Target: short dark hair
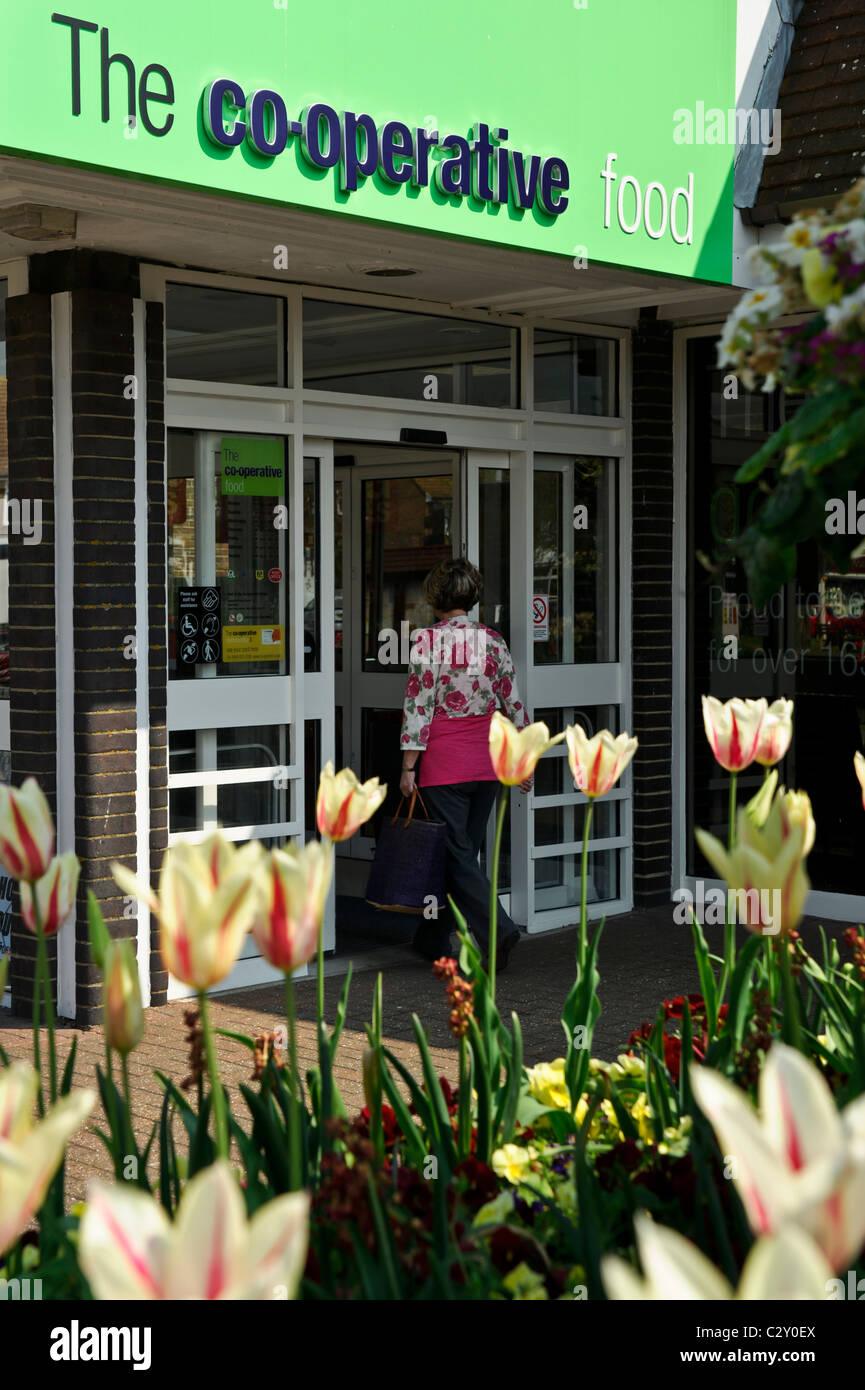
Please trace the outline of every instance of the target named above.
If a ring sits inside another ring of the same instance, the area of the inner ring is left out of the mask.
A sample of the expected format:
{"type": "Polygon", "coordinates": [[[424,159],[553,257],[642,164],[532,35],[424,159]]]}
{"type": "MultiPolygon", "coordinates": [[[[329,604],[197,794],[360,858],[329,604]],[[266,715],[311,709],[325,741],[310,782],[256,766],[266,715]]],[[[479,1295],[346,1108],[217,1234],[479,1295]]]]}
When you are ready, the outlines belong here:
{"type": "Polygon", "coordinates": [[[462,608],[468,611],[477,604],[483,587],[483,578],[477,568],[464,558],[454,558],[441,561],[428,574],[423,585],[424,593],[434,610],[446,612],[456,608],[462,608]]]}

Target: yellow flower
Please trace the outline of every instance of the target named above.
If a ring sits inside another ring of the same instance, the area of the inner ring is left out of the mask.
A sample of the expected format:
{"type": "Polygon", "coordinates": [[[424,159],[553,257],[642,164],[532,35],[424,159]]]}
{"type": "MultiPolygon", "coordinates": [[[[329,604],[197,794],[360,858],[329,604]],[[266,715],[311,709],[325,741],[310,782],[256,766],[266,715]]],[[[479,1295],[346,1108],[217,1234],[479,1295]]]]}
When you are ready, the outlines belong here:
{"type": "Polygon", "coordinates": [[[637,1126],[639,1137],[644,1143],[655,1144],[655,1131],[652,1123],[653,1113],[645,1093],[641,1093],[631,1108],[629,1113],[637,1126]]]}
{"type": "Polygon", "coordinates": [[[520,1184],[531,1172],[531,1165],[537,1158],[537,1150],[530,1144],[526,1149],[514,1144],[507,1144],[493,1153],[491,1163],[494,1172],[501,1178],[505,1178],[513,1184],[520,1184]]]}
{"type": "Polygon", "coordinates": [[[548,1297],[544,1284],[543,1276],[529,1267],[525,1262],[520,1262],[503,1280],[504,1287],[512,1294],[514,1301],[545,1301],[548,1297]]]}
{"type": "Polygon", "coordinates": [[[526,1069],[531,1095],[540,1103],[550,1108],[569,1110],[571,1105],[565,1079],[565,1060],[560,1058],[550,1063],[541,1063],[534,1067],[526,1069]]]}
{"type": "Polygon", "coordinates": [[[823,309],[829,304],[840,300],[843,292],[833,265],[825,261],[822,252],[817,248],[813,248],[805,252],[802,259],[801,274],[804,289],[811,303],[818,309],[823,309]]]}

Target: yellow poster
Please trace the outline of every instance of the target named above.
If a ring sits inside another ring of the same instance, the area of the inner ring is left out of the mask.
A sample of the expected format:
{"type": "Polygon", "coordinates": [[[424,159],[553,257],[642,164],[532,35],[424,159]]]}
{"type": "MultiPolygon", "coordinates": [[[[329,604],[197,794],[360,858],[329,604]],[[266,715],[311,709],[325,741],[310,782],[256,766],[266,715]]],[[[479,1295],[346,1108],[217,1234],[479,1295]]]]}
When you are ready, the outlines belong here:
{"type": "Polygon", "coordinates": [[[229,626],[222,629],[223,655],[223,662],[265,662],[278,661],[284,659],[284,629],[280,626],[274,627],[252,626],[229,626]]]}

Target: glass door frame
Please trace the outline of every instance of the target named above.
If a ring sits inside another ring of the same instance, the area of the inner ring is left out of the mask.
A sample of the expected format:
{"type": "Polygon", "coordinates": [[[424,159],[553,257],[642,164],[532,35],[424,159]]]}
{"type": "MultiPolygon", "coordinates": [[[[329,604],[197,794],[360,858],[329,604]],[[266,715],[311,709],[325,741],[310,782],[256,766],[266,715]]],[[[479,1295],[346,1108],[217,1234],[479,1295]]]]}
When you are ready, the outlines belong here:
{"type": "MultiPolygon", "coordinates": [[[[343,670],[336,678],[334,700],[344,689],[349,707],[349,720],[343,719],[343,761],[360,775],[362,747],[362,717],[364,708],[383,708],[377,695],[393,701],[393,707],[401,707],[405,696],[406,673],[398,670],[391,675],[359,670],[357,659],[362,641],[363,607],[363,542],[362,487],[364,482],[385,479],[447,475],[449,455],[453,486],[452,532],[455,554],[460,552],[462,537],[460,483],[461,454],[459,450],[444,446],[438,451],[397,446],[402,459],[399,463],[361,463],[336,469],[334,477],[344,480],[344,497],[348,499],[348,524],[343,533],[343,576],[349,575],[350,607],[345,606],[345,581],[343,589],[343,670]]],[[[362,829],[338,847],[341,857],[372,861],[375,851],[375,840],[362,829]]],[[[393,445],[389,445],[382,456],[395,452],[393,445]]]]}

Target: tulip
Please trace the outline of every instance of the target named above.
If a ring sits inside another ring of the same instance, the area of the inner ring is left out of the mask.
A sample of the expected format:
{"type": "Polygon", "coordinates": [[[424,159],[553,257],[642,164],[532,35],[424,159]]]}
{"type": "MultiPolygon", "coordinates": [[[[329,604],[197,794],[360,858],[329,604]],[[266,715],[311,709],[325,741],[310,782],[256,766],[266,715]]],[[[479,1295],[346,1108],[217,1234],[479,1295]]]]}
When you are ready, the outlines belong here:
{"type": "Polygon", "coordinates": [[[35,779],[30,777],[19,789],[0,784],[0,861],[8,874],[17,879],[32,882],[42,878],[48,870],[54,853],[55,831],[48,802],[35,779]]]}
{"type": "Polygon", "coordinates": [[[695,833],[700,849],[718,874],[734,892],[739,919],[750,931],[772,936],[795,929],[801,918],[810,886],[804,865],[807,843],[813,836],[801,802],[794,807],[785,805],[781,797],[776,796],[764,826],[757,826],[745,807],[739,811],[736,843],[730,851],[714,837],[699,828],[695,833]]]}
{"type": "Polygon", "coordinates": [[[271,965],[285,973],[291,973],[312,958],[315,953],[333,870],[333,847],[313,840],[301,849],[292,846],[273,850],[264,861],[257,877],[258,901],[252,923],[252,933],[261,953],[271,965]]]}
{"type": "Polygon", "coordinates": [[[570,768],[577,788],[591,799],[604,795],[613,787],[630,762],[638,746],[638,739],[623,733],[615,738],[608,730],[601,731],[590,739],[580,725],[568,727],[565,732],[567,743],[570,768]]]}
{"type": "Polygon", "coordinates": [[[78,1130],[92,1110],[96,1097],[92,1090],[74,1091],[54,1105],[38,1123],[34,1123],[33,1111],[38,1089],[38,1074],[24,1062],[16,1062],[0,1072],[0,1255],[10,1247],[28,1227],[41,1206],[50,1183],[62,1160],[68,1139],[78,1130]]]}
{"type": "Polygon", "coordinates": [[[80,1227],[78,1252],[80,1263],[96,1300],[279,1300],[294,1297],[305,1263],[308,1235],[309,1195],[304,1192],[279,1196],[265,1203],[248,1222],[239,1185],[228,1162],[220,1160],[198,1173],[185,1189],[173,1224],[157,1200],[129,1184],[108,1185],[96,1180],[89,1185],[86,1209],[80,1227]]]}
{"type": "Polygon", "coordinates": [[[144,1020],[138,969],[130,940],[124,939],[110,940],[105,956],[103,990],[103,1016],[106,1041],[113,1048],[125,1056],[137,1046],[143,1036],[144,1020]]]}
{"type": "Polygon", "coordinates": [[[781,698],[769,705],[761,725],[755,760],[764,767],[772,767],[786,755],[792,738],[792,718],[794,701],[781,698]]]}
{"type": "Polygon", "coordinates": [[[22,881],[20,889],[22,920],[31,931],[37,932],[35,907],[38,906],[40,922],[46,936],[54,935],[70,913],[74,904],[80,872],[80,864],[76,855],[71,851],[53,858],[45,874],[34,883],[22,881]]]}
{"type": "Polygon", "coordinates": [[[351,768],[344,768],[334,774],[333,763],[329,761],[320,776],[316,810],[317,825],[320,833],[335,843],[349,839],[361,825],[370,819],[385,799],[388,785],[380,784],[378,776],[361,784],[351,768]]]}
{"type": "Polygon", "coordinates": [[[262,852],[258,844],[245,845],[240,851],[217,830],[198,845],[182,840],[165,852],[157,895],[148,886],[139,884],[130,870],[115,862],[111,868],[117,886],[146,904],[160,923],[160,951],[167,971],[200,993],[220,982],[234,967],[255,911],[255,876],[262,852]]]}
{"type": "Polygon", "coordinates": [[[854,755],[854,769],[862,791],[863,809],[865,809],[865,758],[861,752],[857,751],[854,755]]]}
{"type": "Polygon", "coordinates": [[[839,1113],[829,1086],[816,1067],[796,1049],[777,1042],[770,1050],[758,1083],[759,1115],[741,1091],[720,1074],[697,1066],[690,1073],[695,1098],[713,1126],[755,1235],[777,1234],[789,1223],[801,1228],[814,1240],[833,1269],[840,1270],[857,1256],[865,1239],[865,1095],[860,1095],[839,1113]]]}
{"type": "Polygon", "coordinates": [[[767,701],[763,698],[756,701],[734,698],[723,704],[714,697],[703,695],[702,704],[705,731],[716,760],[727,771],[737,773],[748,767],[754,760],[759,747],[762,724],[767,712],[767,701]]]}
{"type": "Polygon", "coordinates": [[[563,733],[551,738],[547,725],[542,722],[531,723],[520,730],[497,710],[492,716],[489,733],[489,749],[494,772],[497,779],[506,786],[520,785],[532,776],[540,758],[546,750],[563,740],[563,733]]]}
{"type": "Polygon", "coordinates": [[[601,1273],[609,1300],[689,1301],[716,1300],[756,1301],[773,1300],[824,1300],[832,1272],[818,1247],[796,1227],[787,1227],[776,1236],[763,1237],[752,1247],[744,1266],[738,1287],[735,1291],[702,1252],[678,1232],[659,1225],[638,1211],[634,1220],[637,1246],[645,1277],[641,1279],[627,1262],[614,1254],[602,1257],[601,1273]]]}

